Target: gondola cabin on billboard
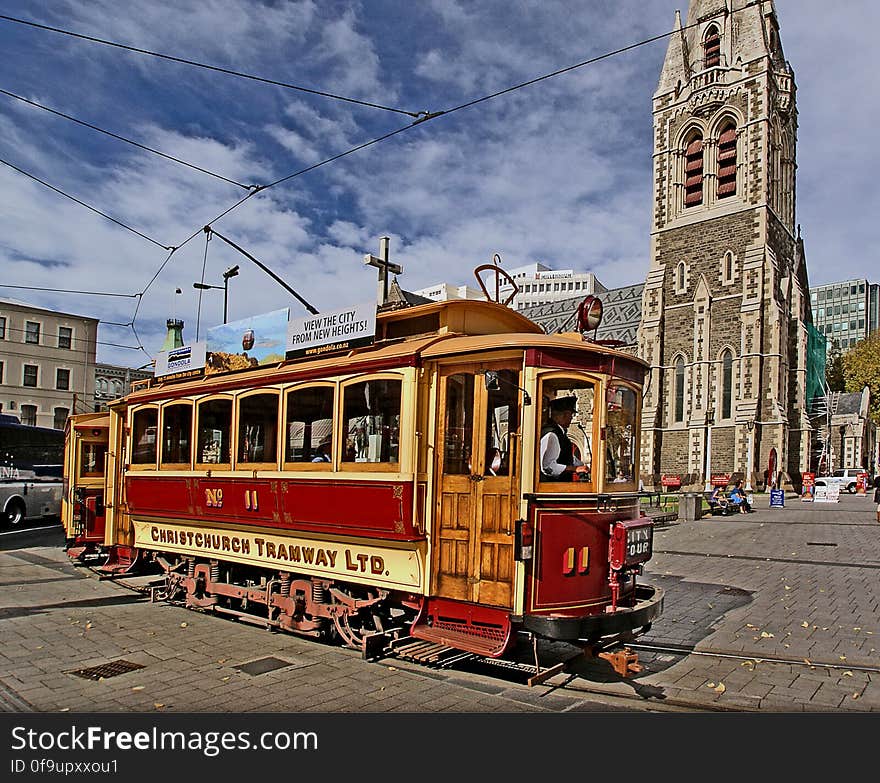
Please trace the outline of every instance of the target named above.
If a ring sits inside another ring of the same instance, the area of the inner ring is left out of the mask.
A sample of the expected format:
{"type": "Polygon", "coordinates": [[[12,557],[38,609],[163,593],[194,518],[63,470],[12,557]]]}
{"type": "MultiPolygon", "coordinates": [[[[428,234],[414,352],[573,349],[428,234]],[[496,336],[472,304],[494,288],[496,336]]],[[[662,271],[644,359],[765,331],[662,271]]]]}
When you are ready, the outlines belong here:
{"type": "Polygon", "coordinates": [[[662,607],[662,591],[636,581],[652,551],[652,524],[639,514],[637,444],[645,364],[639,359],[576,334],[551,334],[497,301],[452,300],[402,307],[363,305],[288,322],[285,353],[267,347],[268,362],[255,353],[261,344],[276,345],[282,318],[227,325],[220,345],[209,342],[204,377],[171,382],[161,376],[146,382],[111,408],[108,448],[116,457],[108,462],[105,546],[124,552],[124,560],[162,569],[167,600],[297,633],[340,640],[362,649],[413,638],[483,656],[506,657],[523,641],[564,640],[606,656],[648,628],[662,607]]]}

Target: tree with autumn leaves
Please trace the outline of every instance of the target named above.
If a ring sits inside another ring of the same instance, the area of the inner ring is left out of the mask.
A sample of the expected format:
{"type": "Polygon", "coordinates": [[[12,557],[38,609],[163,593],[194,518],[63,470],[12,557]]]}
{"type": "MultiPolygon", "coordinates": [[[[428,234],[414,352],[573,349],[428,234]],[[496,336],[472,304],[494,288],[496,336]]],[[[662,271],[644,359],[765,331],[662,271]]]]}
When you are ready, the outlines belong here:
{"type": "Polygon", "coordinates": [[[842,356],[844,385],[847,392],[858,392],[868,385],[870,392],[870,416],[875,422],[880,423],[880,331],[875,331],[866,339],[860,341],[842,356]]]}

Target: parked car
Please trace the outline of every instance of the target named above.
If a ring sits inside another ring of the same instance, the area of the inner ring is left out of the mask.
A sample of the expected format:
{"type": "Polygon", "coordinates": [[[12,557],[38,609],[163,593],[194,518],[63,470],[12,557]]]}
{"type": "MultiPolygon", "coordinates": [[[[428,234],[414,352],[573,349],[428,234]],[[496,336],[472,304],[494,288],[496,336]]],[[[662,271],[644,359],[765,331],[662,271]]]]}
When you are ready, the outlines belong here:
{"type": "Polygon", "coordinates": [[[815,482],[817,486],[837,486],[840,491],[845,491],[851,494],[855,493],[858,474],[865,473],[864,469],[858,468],[847,468],[835,470],[830,476],[818,477],[815,482]]]}

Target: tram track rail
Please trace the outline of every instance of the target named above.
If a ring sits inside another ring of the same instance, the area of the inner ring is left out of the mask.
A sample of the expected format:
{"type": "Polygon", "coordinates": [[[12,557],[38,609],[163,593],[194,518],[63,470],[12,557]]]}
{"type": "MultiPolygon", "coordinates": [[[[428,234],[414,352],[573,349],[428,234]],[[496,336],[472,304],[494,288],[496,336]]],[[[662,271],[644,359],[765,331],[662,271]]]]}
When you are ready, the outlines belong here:
{"type": "MultiPolygon", "coordinates": [[[[767,557],[763,556],[683,551],[679,550],[662,550],[654,549],[653,556],[662,555],[685,557],[693,557],[702,559],[711,558],[731,561],[766,562],[784,564],[835,567],[853,569],[863,569],[880,570],[880,562],[858,563],[839,561],[829,561],[800,558],[767,557]]],[[[820,546],[830,546],[830,543],[820,542],[805,542],[805,545],[820,546]]]]}

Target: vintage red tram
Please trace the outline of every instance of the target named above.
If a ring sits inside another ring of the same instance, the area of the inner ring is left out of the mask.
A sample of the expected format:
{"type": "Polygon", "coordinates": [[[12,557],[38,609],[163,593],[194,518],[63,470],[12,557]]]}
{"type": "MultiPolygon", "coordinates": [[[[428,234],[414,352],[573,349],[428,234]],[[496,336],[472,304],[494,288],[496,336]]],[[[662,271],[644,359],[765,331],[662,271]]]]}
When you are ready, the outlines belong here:
{"type": "Polygon", "coordinates": [[[105,546],[163,569],[165,598],[262,625],[365,647],[377,638],[406,635],[489,657],[507,656],[522,638],[564,640],[598,651],[629,641],[648,628],[662,608],[662,591],[636,581],[651,553],[652,524],[639,513],[637,440],[645,364],[633,356],[573,334],[547,334],[529,319],[498,303],[452,300],[378,313],[374,343],[354,350],[175,382],[152,379],[110,407],[105,546]],[[555,403],[563,399],[571,402],[570,459],[582,466],[556,476],[542,465],[541,447],[555,403]]]}
{"type": "Polygon", "coordinates": [[[65,532],[67,553],[72,558],[84,561],[104,554],[105,538],[104,489],[105,477],[105,463],[109,438],[110,415],[106,412],[74,414],[68,418],[65,430],[64,459],[64,489],[61,506],[61,519],[65,532]]]}

